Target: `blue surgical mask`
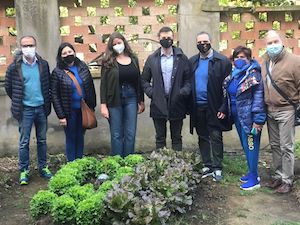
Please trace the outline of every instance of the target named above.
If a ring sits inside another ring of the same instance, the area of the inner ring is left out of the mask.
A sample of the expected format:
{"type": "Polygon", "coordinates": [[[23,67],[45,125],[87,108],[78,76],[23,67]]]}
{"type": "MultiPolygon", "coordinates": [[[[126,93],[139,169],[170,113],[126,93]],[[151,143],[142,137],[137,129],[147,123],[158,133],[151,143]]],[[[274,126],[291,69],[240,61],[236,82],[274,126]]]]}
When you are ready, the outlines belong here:
{"type": "Polygon", "coordinates": [[[240,69],[242,69],[247,63],[245,59],[243,59],[239,58],[235,60],[234,63],[235,68],[240,69]]]}
{"type": "Polygon", "coordinates": [[[276,56],[281,53],[282,49],[283,49],[283,45],[281,44],[271,44],[273,45],[268,45],[266,50],[267,50],[268,55],[271,57],[271,58],[276,56]]]}

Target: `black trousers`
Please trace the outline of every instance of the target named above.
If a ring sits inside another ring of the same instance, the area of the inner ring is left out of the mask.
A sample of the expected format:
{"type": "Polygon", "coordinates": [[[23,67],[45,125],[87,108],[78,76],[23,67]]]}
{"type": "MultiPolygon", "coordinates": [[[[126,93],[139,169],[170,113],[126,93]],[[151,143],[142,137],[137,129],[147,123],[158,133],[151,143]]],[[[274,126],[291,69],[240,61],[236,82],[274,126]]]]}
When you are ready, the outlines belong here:
{"type": "Polygon", "coordinates": [[[176,150],[177,151],[181,151],[182,149],[182,138],[181,134],[183,123],[183,119],[175,120],[170,120],[159,118],[153,118],[154,125],[156,132],[156,149],[160,149],[161,148],[166,147],[167,126],[167,121],[169,121],[170,125],[170,129],[172,144],[172,149],[176,150]]]}
{"type": "Polygon", "coordinates": [[[223,153],[223,142],[222,131],[218,128],[209,128],[208,125],[208,113],[206,105],[202,107],[200,106],[197,107],[196,122],[196,131],[198,135],[198,143],[203,163],[204,166],[207,167],[215,169],[222,169],[223,153]]]}

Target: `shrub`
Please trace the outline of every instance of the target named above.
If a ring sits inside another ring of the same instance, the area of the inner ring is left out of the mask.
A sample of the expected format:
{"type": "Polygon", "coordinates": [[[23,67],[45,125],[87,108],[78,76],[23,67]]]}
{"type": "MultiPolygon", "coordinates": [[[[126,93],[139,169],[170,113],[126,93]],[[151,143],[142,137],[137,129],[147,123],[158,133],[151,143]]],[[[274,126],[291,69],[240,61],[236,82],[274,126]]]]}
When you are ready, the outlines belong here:
{"type": "Polygon", "coordinates": [[[111,157],[103,159],[100,163],[97,164],[97,174],[101,174],[104,173],[112,177],[121,166],[116,160],[115,158],[111,157]]]}
{"type": "Polygon", "coordinates": [[[76,205],[77,204],[81,201],[89,197],[94,194],[94,188],[92,184],[86,184],[82,186],[76,185],[70,188],[67,192],[67,194],[71,196],[75,201],[76,205]]]}
{"type": "Polygon", "coordinates": [[[57,224],[73,224],[75,221],[75,215],[76,211],[75,204],[75,200],[71,197],[70,196],[65,194],[59,197],[54,200],[51,214],[53,218],[53,221],[57,224]]]}
{"type": "Polygon", "coordinates": [[[49,190],[59,195],[61,195],[65,194],[68,190],[70,188],[73,186],[78,185],[80,184],[78,180],[73,176],[68,174],[64,174],[62,173],[58,175],[56,175],[53,177],[51,179],[48,184],[49,190]]]}
{"type": "Polygon", "coordinates": [[[104,199],[106,194],[101,192],[99,192],[95,195],[91,196],[88,198],[80,202],[77,207],[76,212],[76,219],[77,225],[90,225],[101,224],[101,220],[104,212],[104,208],[103,199],[104,199]]]}
{"type": "Polygon", "coordinates": [[[53,202],[57,196],[56,194],[50,191],[46,190],[41,190],[31,199],[30,204],[30,210],[31,216],[35,219],[37,219],[44,215],[50,214],[53,202]]]}
{"type": "Polygon", "coordinates": [[[127,155],[129,156],[125,157],[124,162],[126,166],[134,167],[139,163],[143,162],[144,161],[144,157],[138,154],[130,154],[132,155],[127,155]]]}

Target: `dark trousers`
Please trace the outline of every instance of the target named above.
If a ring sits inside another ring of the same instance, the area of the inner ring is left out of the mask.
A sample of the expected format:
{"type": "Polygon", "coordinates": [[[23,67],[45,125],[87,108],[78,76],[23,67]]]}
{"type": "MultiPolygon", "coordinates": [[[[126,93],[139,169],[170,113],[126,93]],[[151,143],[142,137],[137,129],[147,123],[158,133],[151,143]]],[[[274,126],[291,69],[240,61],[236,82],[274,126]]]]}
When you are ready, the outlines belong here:
{"type": "Polygon", "coordinates": [[[181,134],[183,123],[183,119],[175,120],[170,120],[158,118],[153,118],[155,130],[156,130],[156,149],[160,149],[161,148],[166,147],[167,123],[168,120],[170,124],[170,129],[172,144],[172,149],[176,150],[177,151],[181,151],[182,149],[182,138],[181,134]]]}
{"type": "Polygon", "coordinates": [[[198,141],[200,152],[204,166],[207,167],[215,169],[222,169],[223,153],[223,143],[222,132],[220,129],[216,128],[209,128],[208,125],[208,115],[207,107],[197,107],[196,122],[196,131],[198,135],[198,141]]]}
{"type": "Polygon", "coordinates": [[[84,141],[84,129],[82,126],[82,116],[81,109],[72,109],[70,116],[67,120],[67,126],[65,127],[66,143],[66,155],[68,162],[73,161],[76,159],[81,158],[83,157],[84,141]]]}

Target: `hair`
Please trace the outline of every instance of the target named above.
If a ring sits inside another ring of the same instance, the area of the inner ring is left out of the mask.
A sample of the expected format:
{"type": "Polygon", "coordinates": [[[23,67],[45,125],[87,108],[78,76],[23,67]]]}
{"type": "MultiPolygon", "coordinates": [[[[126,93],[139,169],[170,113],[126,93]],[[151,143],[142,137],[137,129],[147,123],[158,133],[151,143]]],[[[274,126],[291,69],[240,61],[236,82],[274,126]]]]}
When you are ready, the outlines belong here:
{"type": "Polygon", "coordinates": [[[71,43],[65,42],[61,44],[59,45],[61,46],[59,46],[56,58],[57,66],[60,68],[65,68],[67,65],[63,62],[62,57],[61,58],[62,51],[65,47],[69,47],[70,48],[75,52],[76,52],[73,46],[74,45],[69,44],[71,43]]]}
{"type": "Polygon", "coordinates": [[[163,33],[168,32],[172,32],[172,34],[174,34],[173,30],[169,27],[165,26],[166,27],[162,27],[159,31],[157,35],[159,38],[160,36],[160,34],[163,33]]]}
{"type": "Polygon", "coordinates": [[[248,60],[251,60],[252,56],[252,52],[251,49],[243,46],[239,46],[235,48],[232,55],[233,61],[236,57],[237,59],[238,54],[242,53],[246,56],[248,60]]]}
{"type": "Polygon", "coordinates": [[[269,35],[274,34],[276,34],[281,41],[282,43],[284,39],[284,38],[281,34],[274,30],[270,30],[266,33],[265,38],[266,39],[269,35]]]}
{"type": "Polygon", "coordinates": [[[198,33],[197,33],[196,37],[200,36],[201,35],[207,35],[209,39],[210,43],[212,39],[211,40],[211,36],[208,32],[202,31],[198,33]]]}
{"type": "Polygon", "coordinates": [[[115,32],[110,35],[109,40],[106,47],[105,54],[102,60],[101,59],[102,63],[103,66],[108,68],[112,67],[112,65],[115,59],[118,54],[114,51],[113,46],[113,40],[117,38],[122,40],[124,43],[125,48],[124,49],[124,54],[132,58],[133,52],[124,36],[118,32],[115,32]]]}
{"type": "Polygon", "coordinates": [[[34,41],[36,46],[37,43],[36,38],[34,36],[30,35],[25,35],[21,37],[19,41],[19,42],[21,46],[21,41],[25,38],[32,38],[34,41]]]}

